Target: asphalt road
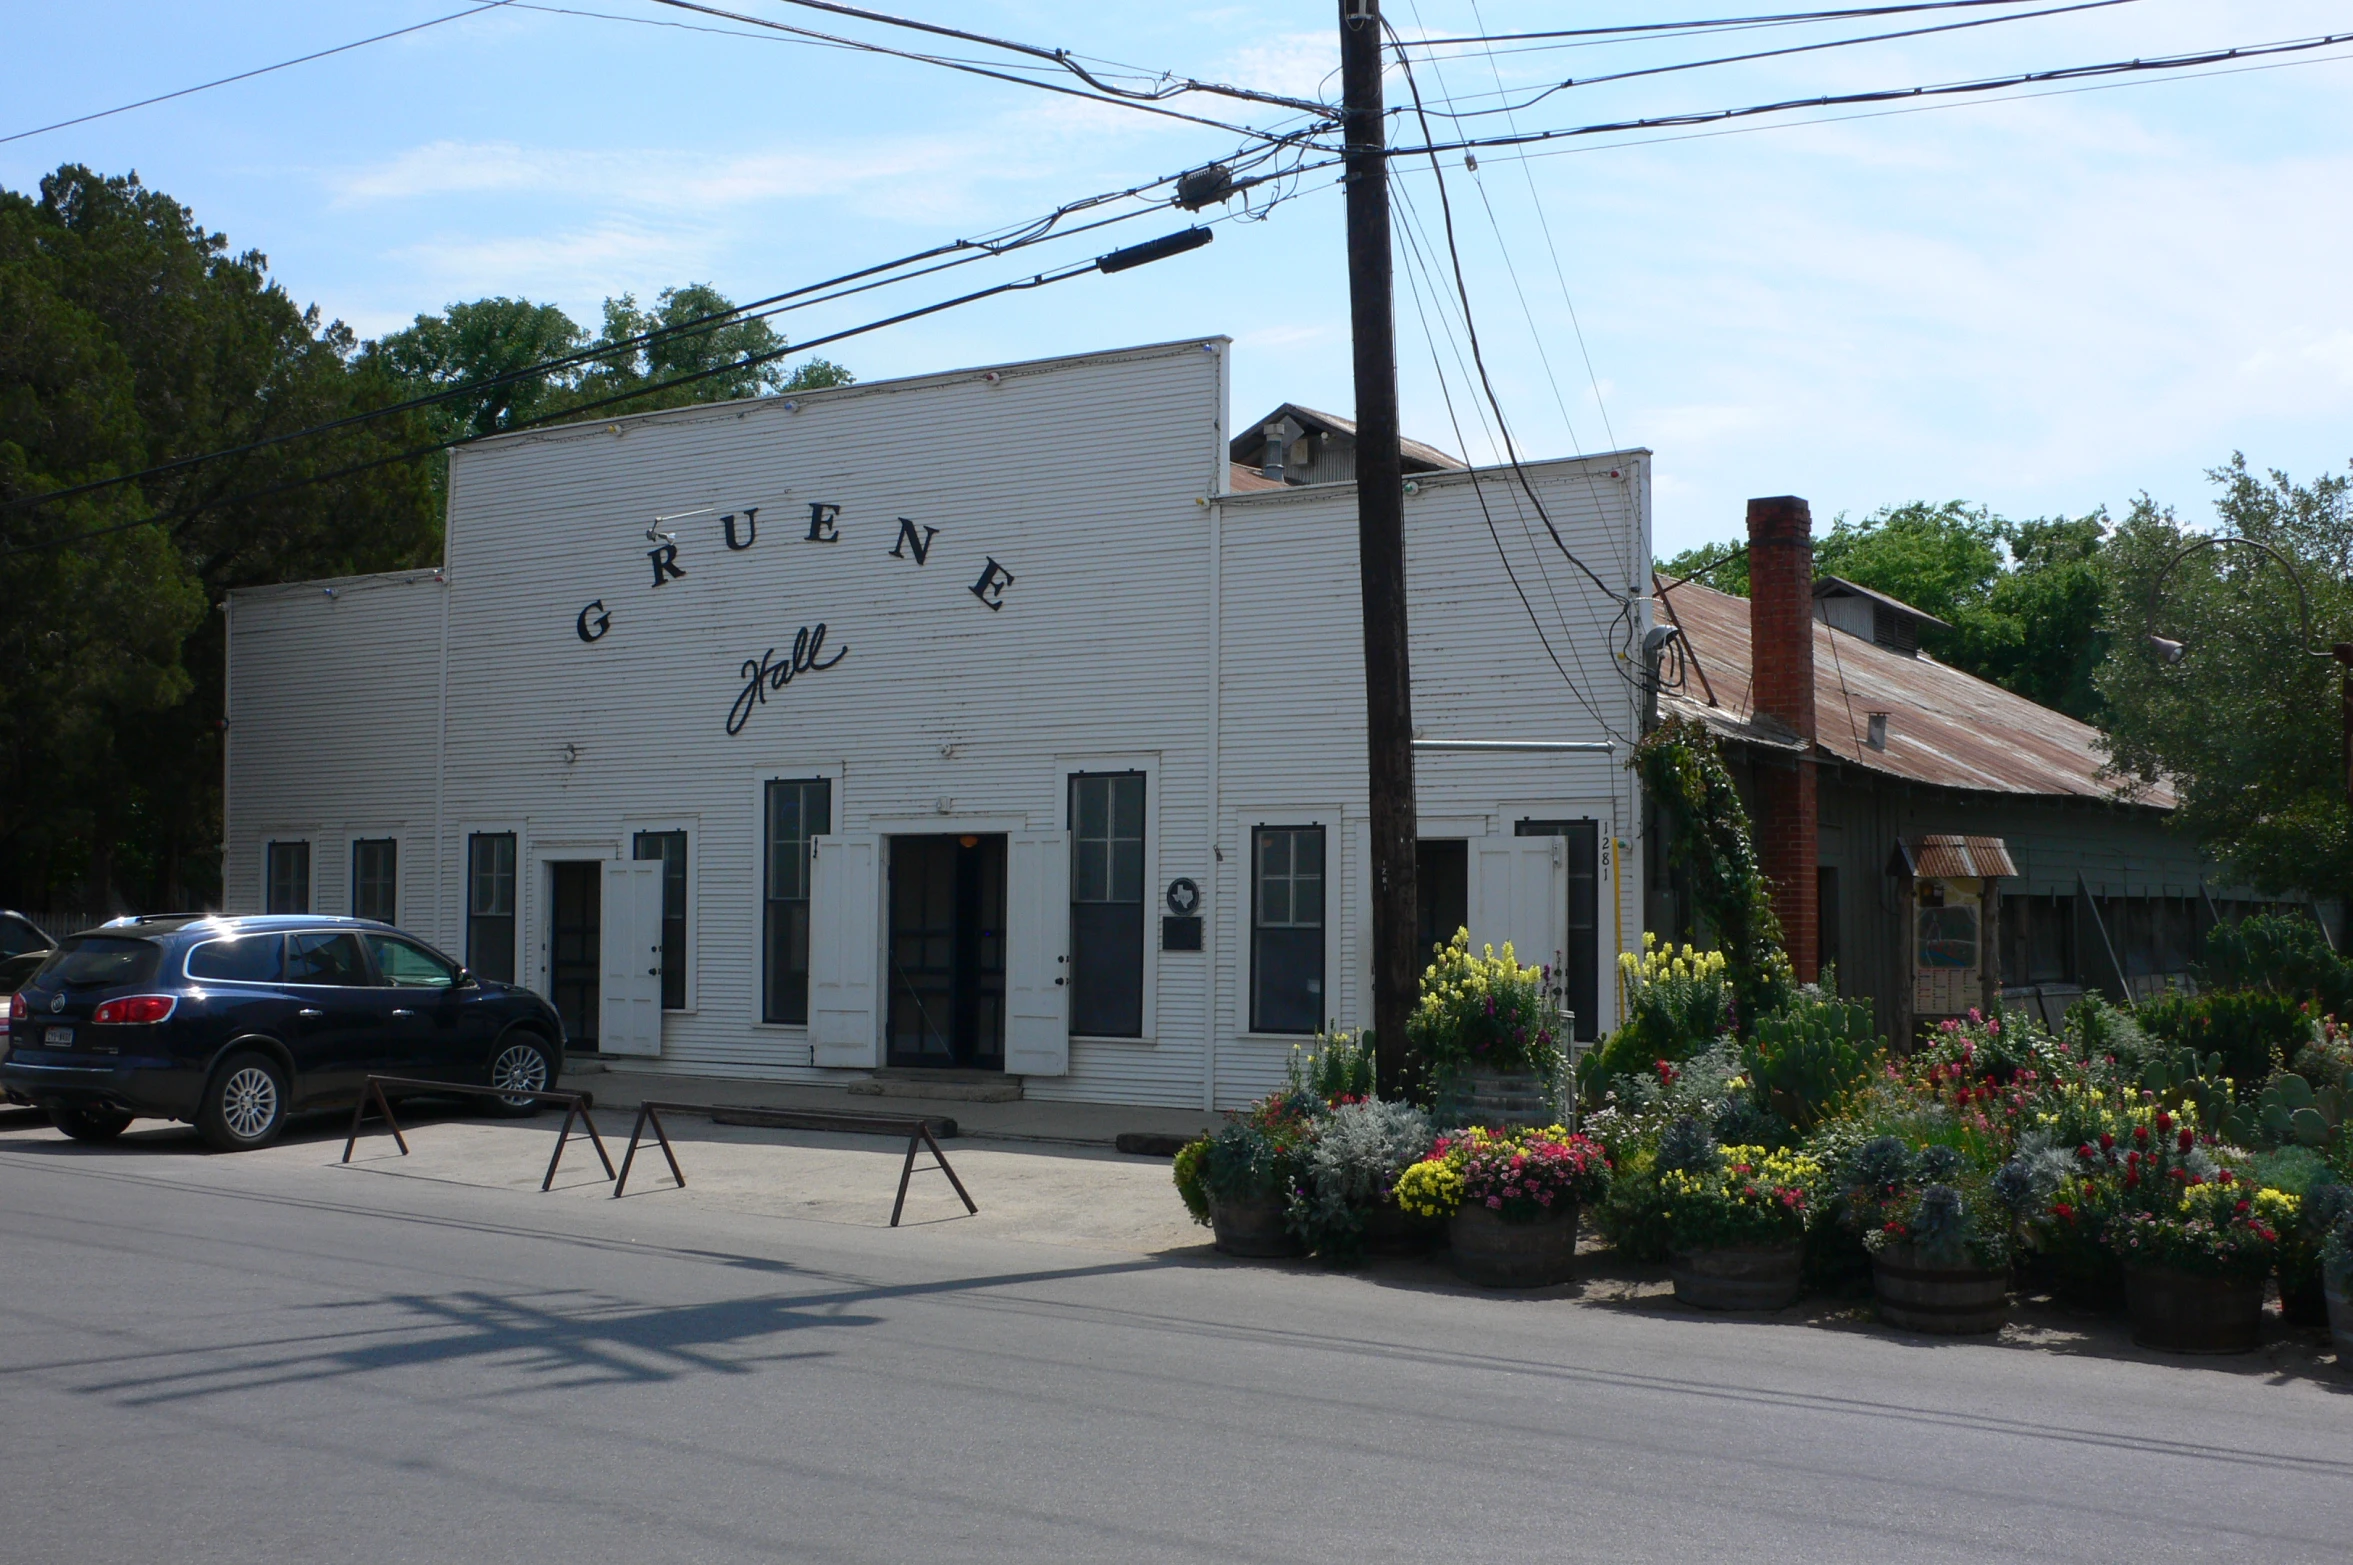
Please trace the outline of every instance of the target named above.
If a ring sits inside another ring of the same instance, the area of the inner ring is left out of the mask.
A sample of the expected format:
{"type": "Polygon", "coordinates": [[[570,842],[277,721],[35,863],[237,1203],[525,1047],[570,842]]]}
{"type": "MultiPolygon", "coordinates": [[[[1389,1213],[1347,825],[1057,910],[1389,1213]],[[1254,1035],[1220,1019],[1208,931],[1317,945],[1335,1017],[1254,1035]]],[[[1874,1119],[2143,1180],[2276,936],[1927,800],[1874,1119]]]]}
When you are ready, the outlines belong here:
{"type": "Polygon", "coordinates": [[[333,1167],[333,1141],[300,1160],[205,1156],[170,1136],[98,1152],[0,1117],[0,1561],[1430,1560],[2345,1560],[2353,1533],[2353,1383],[2307,1347],[2228,1362],[2157,1361],[2101,1335],[1943,1344],[1837,1320],[1708,1320],[1662,1303],[1484,1296],[1411,1264],[1364,1276],[1008,1240],[946,1223],[900,1231],[732,1211],[656,1188],[623,1200],[466,1185],[462,1168],[333,1167]]]}

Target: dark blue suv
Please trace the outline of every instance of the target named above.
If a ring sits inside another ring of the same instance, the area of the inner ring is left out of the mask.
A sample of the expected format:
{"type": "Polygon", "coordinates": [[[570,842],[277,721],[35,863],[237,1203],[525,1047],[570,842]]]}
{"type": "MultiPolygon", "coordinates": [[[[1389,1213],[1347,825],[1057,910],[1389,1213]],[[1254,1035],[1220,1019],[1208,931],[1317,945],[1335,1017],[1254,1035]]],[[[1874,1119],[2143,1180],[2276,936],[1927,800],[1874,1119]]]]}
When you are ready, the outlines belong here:
{"type": "MultiPolygon", "coordinates": [[[[83,1141],[110,1141],[139,1116],[191,1121],[214,1148],[240,1151],[270,1142],[292,1112],[354,1102],[369,1073],[532,1091],[549,1089],[556,1080],[564,1035],[554,1008],[527,989],[482,980],[415,937],[373,921],[300,915],[245,916],[180,915],[122,920],[67,938],[12,999],[0,1084],[10,1098],[40,1105],[63,1132],[83,1141]]],[[[504,1112],[529,1114],[532,1099],[492,1099],[504,1112]]]]}

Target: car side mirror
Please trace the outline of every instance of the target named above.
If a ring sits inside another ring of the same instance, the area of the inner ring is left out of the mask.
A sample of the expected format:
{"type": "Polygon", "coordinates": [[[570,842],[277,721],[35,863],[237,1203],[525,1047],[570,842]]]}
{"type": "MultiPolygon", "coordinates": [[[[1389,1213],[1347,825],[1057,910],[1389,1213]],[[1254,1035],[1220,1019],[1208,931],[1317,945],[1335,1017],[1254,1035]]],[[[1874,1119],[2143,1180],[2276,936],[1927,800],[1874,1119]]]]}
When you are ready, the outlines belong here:
{"type": "Polygon", "coordinates": [[[476,977],[469,968],[460,966],[457,971],[454,987],[461,988],[475,986],[478,981],[476,977]]]}

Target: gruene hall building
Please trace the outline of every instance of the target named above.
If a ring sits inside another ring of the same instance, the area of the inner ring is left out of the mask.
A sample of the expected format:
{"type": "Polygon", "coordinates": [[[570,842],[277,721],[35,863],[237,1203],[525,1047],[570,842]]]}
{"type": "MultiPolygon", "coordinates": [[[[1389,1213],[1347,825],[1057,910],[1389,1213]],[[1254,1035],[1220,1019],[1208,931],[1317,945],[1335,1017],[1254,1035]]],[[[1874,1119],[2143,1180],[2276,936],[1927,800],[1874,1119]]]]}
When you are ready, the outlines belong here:
{"type": "MultiPolygon", "coordinates": [[[[345,912],[396,921],[458,954],[475,973],[542,991],[563,1014],[570,1044],[669,1071],[841,1082],[891,1067],[1006,1072],[1036,1097],[1209,1107],[1240,1104],[1279,1081],[1292,1046],[1319,1027],[1369,1020],[1369,853],[1354,484],[1236,467],[1227,416],[1229,343],[1199,339],[522,432],[454,452],[442,568],[239,591],[231,596],[225,888],[231,909],[345,912]]],[[[1470,930],[1546,965],[1587,1038],[1615,1024],[1614,956],[1639,942],[1641,877],[1625,745],[1639,733],[1650,550],[1649,453],[1631,451],[1503,469],[1420,472],[1406,500],[1425,934],[1470,930]]]]}

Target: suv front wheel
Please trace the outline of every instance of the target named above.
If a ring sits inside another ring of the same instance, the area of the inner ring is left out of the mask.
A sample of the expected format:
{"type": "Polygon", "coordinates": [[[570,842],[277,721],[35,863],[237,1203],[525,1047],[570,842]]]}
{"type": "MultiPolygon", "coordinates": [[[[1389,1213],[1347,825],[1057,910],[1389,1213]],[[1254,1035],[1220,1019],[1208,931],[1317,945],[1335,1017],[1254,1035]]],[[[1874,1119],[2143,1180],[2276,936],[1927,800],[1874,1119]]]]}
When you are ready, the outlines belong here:
{"type": "MultiPolygon", "coordinates": [[[[516,1090],[527,1093],[555,1091],[558,1071],[551,1049],[537,1034],[517,1029],[499,1038],[490,1066],[488,1084],[495,1089],[516,1090]]],[[[517,1095],[493,1098],[494,1112],[508,1116],[522,1117],[536,1114],[543,1106],[533,1097],[517,1095]]]]}
{"type": "Polygon", "coordinates": [[[284,1070],[267,1055],[255,1050],[237,1053],[220,1065],[207,1089],[198,1114],[198,1129],[206,1142],[219,1151],[253,1150],[273,1140],[284,1126],[287,1110],[288,1086],[284,1070]]]}

